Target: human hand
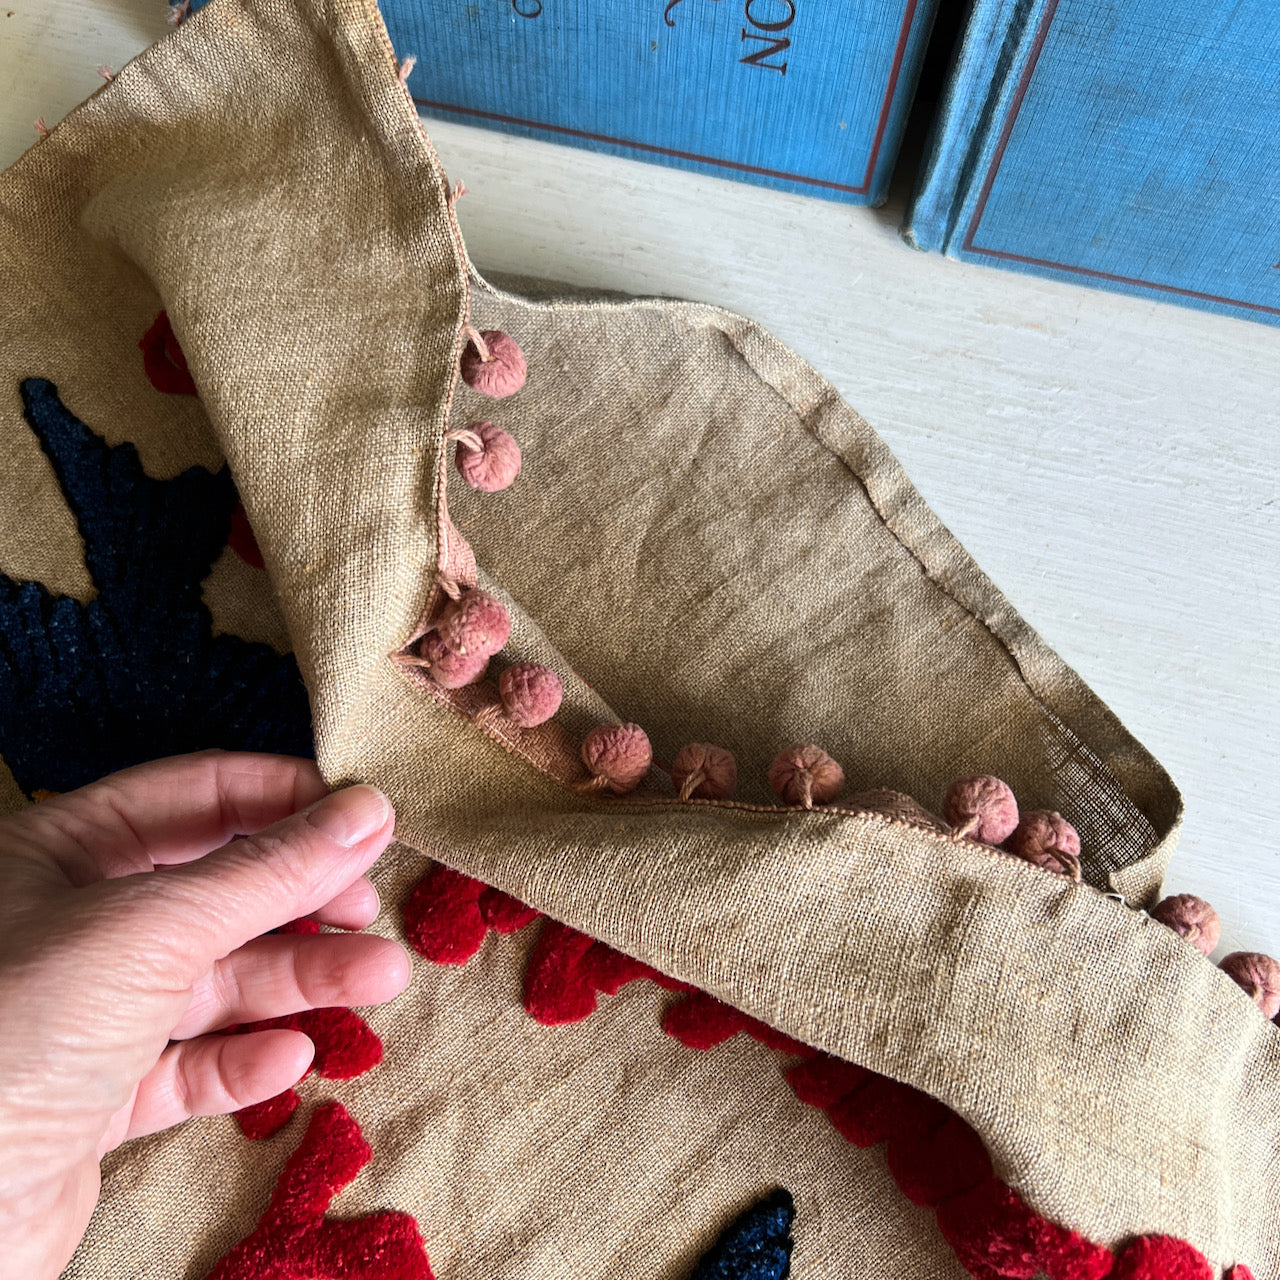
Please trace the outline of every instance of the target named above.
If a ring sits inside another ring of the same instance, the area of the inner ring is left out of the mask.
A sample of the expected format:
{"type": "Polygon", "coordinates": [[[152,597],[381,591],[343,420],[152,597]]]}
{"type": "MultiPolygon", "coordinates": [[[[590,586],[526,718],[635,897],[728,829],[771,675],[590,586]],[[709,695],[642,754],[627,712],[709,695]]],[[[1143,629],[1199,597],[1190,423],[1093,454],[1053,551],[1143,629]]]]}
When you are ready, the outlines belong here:
{"type": "Polygon", "coordinates": [[[315,1050],[300,1031],[272,1030],[227,1037],[206,1032],[315,1007],[378,1004],[397,995],[409,981],[409,958],[394,941],[359,934],[261,935],[301,915],[345,929],[363,929],[378,912],[377,894],[363,874],[391,841],[394,816],[386,798],[370,787],[356,787],[330,794],[311,762],[275,756],[210,752],[138,766],[0,820],[0,1254],[4,1276],[53,1280],[69,1260],[97,1203],[100,1157],[127,1138],[149,1134],[194,1116],[227,1113],[283,1092],[305,1074],[315,1050]]]}

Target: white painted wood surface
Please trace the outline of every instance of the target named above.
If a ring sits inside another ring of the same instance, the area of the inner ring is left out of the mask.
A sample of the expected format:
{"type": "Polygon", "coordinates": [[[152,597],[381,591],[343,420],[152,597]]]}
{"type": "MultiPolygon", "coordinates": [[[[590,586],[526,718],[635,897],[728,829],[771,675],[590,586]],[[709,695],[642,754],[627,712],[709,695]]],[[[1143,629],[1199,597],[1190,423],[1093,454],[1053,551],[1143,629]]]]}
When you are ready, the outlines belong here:
{"type": "MultiPolygon", "coordinates": [[[[1277,438],[1280,329],[916,254],[898,239],[901,203],[873,212],[434,121],[427,126],[451,174],[471,188],[459,215],[479,268],[512,271],[627,291],[679,296],[726,306],[760,320],[822,370],[886,438],[928,500],[1014,602],[1168,768],[1185,793],[1188,821],[1168,886],[1205,895],[1224,916],[1223,949],[1280,950],[1280,443],[1277,438]]],[[[116,67],[167,31],[163,0],[0,0],[0,164],[8,164],[33,142],[37,115],[52,125],[99,84],[98,64],[116,67]]]]}

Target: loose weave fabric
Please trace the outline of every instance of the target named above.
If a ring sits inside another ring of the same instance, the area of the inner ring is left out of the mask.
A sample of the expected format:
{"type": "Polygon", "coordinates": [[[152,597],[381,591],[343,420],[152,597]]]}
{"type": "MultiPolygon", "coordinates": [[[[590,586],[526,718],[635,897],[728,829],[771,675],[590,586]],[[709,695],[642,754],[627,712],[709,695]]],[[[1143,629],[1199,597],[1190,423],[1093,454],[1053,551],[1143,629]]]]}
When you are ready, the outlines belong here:
{"type": "MultiPolygon", "coordinates": [[[[386,909],[376,928],[401,937],[399,906],[434,858],[802,1042],[925,1091],[974,1126],[1001,1177],[1039,1214],[1107,1248],[1151,1232],[1185,1239],[1220,1269],[1245,1261],[1259,1280],[1280,1280],[1280,1034],[1211,963],[1146,915],[1177,839],[1181,802],[1165,772],[1034,633],[938,521],[874,433],[815,372],[752,322],[710,307],[664,301],[535,300],[488,285],[468,262],[439,164],[422,133],[376,11],[363,0],[216,0],[107,86],[0,178],[0,572],[87,604],[96,592],[70,505],[22,407],[23,381],[47,379],[65,408],[113,449],[131,443],[148,478],[227,464],[266,569],[226,548],[201,584],[212,629],[297,658],[325,777],[380,785],[396,803],[398,844],[376,871],[386,909]],[[669,791],[612,801],[574,792],[557,741],[516,739],[405,671],[393,657],[418,630],[441,562],[470,563],[513,612],[507,658],[548,662],[566,682],[560,746],[609,718],[642,723],[661,763],[692,739],[722,743],[739,758],[741,802],[680,804],[669,791]],[[979,770],[1007,778],[1025,806],[1059,809],[1082,832],[1086,883],[1075,885],[972,843],[854,809],[782,811],[763,784],[771,755],[792,740],[819,742],[842,762],[854,790],[891,786],[936,809],[950,778],[979,770]],[[474,494],[454,479],[443,432],[491,416],[521,442],[525,468],[509,491],[474,494]],[[513,334],[529,358],[528,385],[496,406],[456,381],[466,318],[513,334]],[[163,308],[186,357],[197,396],[160,391],[145,375],[137,344],[163,308]]],[[[781,1187],[795,1199],[795,1277],[963,1276],[932,1215],[900,1196],[879,1152],[854,1149],[785,1084],[786,1056],[744,1037],[698,1052],[661,1033],[663,990],[634,983],[575,1026],[542,1027],[520,1005],[530,935],[491,936],[463,968],[419,963],[410,993],[366,1017],[385,1043],[385,1061],[355,1080],[303,1082],[303,1110],[337,1096],[361,1125],[374,1157],[334,1206],[342,1217],[391,1208],[416,1217],[434,1270],[446,1280],[680,1280],[741,1212],[781,1187]]],[[[221,1117],[125,1146],[108,1161],[102,1204],[69,1276],[200,1277],[255,1224],[304,1121],[258,1142],[221,1117]]],[[[147,582],[166,551],[158,538],[137,569],[147,582]]],[[[39,790],[3,779],[8,808],[39,790]]]]}

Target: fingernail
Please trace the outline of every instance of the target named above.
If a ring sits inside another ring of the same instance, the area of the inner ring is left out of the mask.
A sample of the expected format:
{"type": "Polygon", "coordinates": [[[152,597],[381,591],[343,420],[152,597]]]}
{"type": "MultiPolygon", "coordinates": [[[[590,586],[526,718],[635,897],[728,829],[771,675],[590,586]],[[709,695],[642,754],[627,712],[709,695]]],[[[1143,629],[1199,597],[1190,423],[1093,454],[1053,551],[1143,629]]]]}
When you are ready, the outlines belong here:
{"type": "Polygon", "coordinates": [[[345,847],[351,847],[375,834],[384,826],[391,811],[388,798],[375,788],[365,785],[357,785],[336,792],[322,799],[305,811],[307,821],[331,839],[345,847]]]}

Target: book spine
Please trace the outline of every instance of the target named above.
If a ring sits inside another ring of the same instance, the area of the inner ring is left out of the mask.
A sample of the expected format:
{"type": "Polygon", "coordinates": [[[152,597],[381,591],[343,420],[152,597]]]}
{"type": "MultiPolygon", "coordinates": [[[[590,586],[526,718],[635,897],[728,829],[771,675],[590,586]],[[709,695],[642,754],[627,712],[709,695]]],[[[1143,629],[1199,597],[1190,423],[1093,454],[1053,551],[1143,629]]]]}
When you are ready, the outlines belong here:
{"type": "Polygon", "coordinates": [[[864,204],[884,201],[939,0],[608,0],[498,0],[481,6],[457,0],[382,0],[383,13],[396,49],[423,54],[407,82],[420,110],[426,114],[799,193],[864,204]]]}
{"type": "Polygon", "coordinates": [[[1001,105],[1006,101],[1024,60],[1028,34],[1034,30],[1048,0],[974,0],[948,74],[946,87],[936,113],[902,229],[903,238],[915,249],[948,252],[954,242],[961,211],[965,207],[981,157],[993,147],[993,122],[1002,118],[1001,105]]]}

